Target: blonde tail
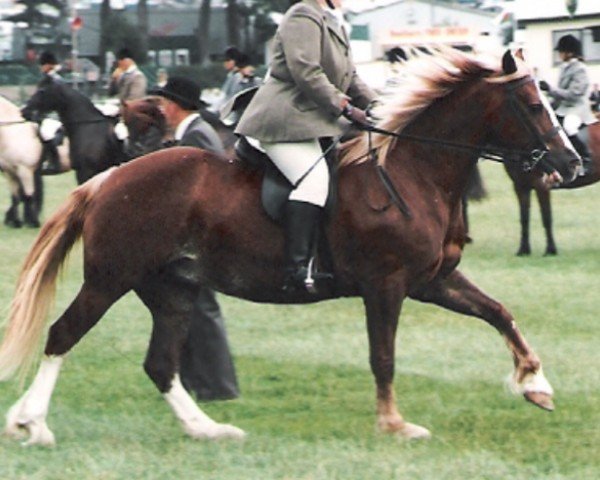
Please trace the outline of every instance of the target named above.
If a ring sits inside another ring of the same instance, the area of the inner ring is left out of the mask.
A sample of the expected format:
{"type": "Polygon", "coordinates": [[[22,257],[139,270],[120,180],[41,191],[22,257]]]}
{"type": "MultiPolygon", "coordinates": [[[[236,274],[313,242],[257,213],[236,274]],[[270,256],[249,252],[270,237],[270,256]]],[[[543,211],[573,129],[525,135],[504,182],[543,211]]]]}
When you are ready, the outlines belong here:
{"type": "Polygon", "coordinates": [[[18,371],[24,376],[31,366],[46,322],[46,318],[54,300],[56,288],[56,278],[69,252],[81,235],[86,211],[90,201],[106,177],[111,173],[112,169],[94,177],[73,191],[59,210],[44,224],[26,258],[17,282],[16,291],[10,307],[8,321],[0,348],[0,381],[7,380],[18,371]]]}

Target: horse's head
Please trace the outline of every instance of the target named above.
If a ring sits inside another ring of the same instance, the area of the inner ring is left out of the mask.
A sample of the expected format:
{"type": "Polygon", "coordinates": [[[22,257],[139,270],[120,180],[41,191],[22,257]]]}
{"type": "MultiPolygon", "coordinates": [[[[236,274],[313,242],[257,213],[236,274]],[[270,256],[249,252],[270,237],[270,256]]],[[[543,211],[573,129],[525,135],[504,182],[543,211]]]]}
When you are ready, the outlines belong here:
{"type": "Polygon", "coordinates": [[[33,120],[44,114],[55,111],[59,111],[61,106],[64,102],[64,90],[65,84],[48,78],[44,80],[33,95],[28,101],[22,112],[24,119],[33,120]]]}
{"type": "Polygon", "coordinates": [[[167,131],[167,124],[166,119],[160,107],[160,98],[150,96],[138,100],[124,101],[121,104],[121,116],[129,131],[130,135],[134,138],[146,135],[152,129],[159,131],[164,136],[167,131]]]}
{"type": "Polygon", "coordinates": [[[581,159],[561,127],[551,107],[522,62],[522,56],[517,55],[518,60],[507,50],[502,59],[502,70],[497,74],[486,79],[487,85],[494,100],[481,107],[487,109],[485,116],[490,127],[487,140],[493,147],[500,147],[499,152],[505,161],[519,162],[524,170],[538,169],[558,179],[556,172],[568,183],[574,179],[581,164],[581,159]]]}

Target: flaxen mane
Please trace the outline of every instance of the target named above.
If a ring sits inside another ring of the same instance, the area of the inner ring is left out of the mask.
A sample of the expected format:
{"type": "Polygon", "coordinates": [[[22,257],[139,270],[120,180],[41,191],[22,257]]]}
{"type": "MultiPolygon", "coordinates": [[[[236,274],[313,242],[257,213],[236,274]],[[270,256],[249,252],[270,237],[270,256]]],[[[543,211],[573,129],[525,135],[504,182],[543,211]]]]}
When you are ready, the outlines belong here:
{"type": "MultiPolygon", "coordinates": [[[[422,112],[436,100],[447,95],[463,82],[484,76],[489,77],[490,82],[501,83],[525,76],[529,73],[522,62],[518,63],[519,67],[516,73],[509,75],[503,75],[499,59],[473,55],[449,48],[445,48],[434,53],[421,55],[406,62],[403,73],[406,79],[398,86],[397,91],[374,113],[381,119],[376,126],[381,129],[399,133],[422,112]]],[[[349,143],[342,154],[340,162],[341,166],[364,162],[369,158],[365,153],[368,149],[368,138],[366,133],[349,143]]],[[[373,133],[370,146],[378,150],[378,161],[383,165],[388,152],[394,141],[393,137],[373,133]]]]}

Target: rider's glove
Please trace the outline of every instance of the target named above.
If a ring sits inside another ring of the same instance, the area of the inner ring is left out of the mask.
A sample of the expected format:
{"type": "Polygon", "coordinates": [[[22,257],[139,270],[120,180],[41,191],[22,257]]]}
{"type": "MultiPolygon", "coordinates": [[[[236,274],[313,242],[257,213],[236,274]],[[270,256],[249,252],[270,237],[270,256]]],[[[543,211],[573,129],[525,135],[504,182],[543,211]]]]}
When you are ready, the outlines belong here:
{"type": "Polygon", "coordinates": [[[550,87],[548,83],[546,81],[542,80],[539,83],[539,88],[543,91],[550,91],[550,87]]]}
{"type": "Polygon", "coordinates": [[[349,103],[342,109],[342,115],[351,122],[359,128],[366,127],[370,125],[369,119],[365,111],[354,106],[349,103]]]}

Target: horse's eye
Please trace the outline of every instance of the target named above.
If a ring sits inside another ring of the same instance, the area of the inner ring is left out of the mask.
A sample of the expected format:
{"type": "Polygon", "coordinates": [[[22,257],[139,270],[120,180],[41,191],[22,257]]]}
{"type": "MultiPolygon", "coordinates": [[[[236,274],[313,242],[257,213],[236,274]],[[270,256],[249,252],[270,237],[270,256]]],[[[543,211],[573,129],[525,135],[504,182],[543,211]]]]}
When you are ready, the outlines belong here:
{"type": "Polygon", "coordinates": [[[541,103],[538,103],[534,104],[530,104],[528,107],[531,113],[534,114],[538,114],[542,112],[544,108],[542,104],[541,103]]]}

